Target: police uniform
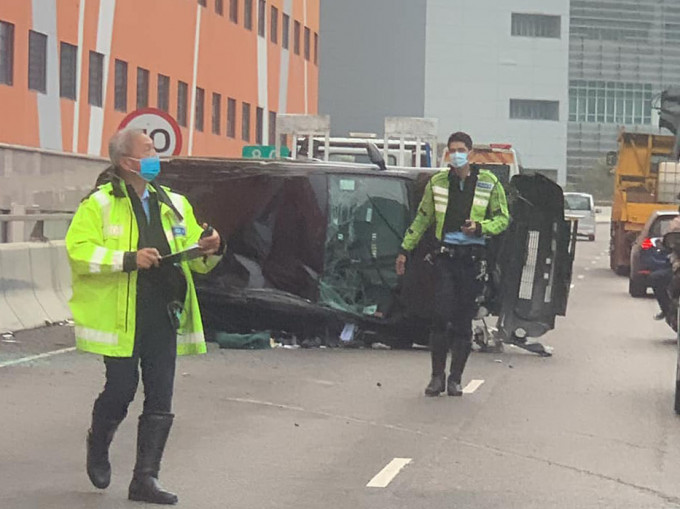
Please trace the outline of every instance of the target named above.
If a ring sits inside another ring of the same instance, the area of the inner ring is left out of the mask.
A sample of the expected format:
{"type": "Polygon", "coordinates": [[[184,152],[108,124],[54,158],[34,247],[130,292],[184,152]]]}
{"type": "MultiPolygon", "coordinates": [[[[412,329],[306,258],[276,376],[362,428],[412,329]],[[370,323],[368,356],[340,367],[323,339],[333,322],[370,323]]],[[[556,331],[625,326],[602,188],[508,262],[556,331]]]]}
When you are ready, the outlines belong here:
{"type": "Polygon", "coordinates": [[[410,253],[417,245],[427,229],[435,222],[435,236],[441,242],[434,261],[437,274],[435,289],[434,313],[430,338],[432,362],[432,379],[426,390],[426,394],[431,396],[438,395],[446,389],[450,395],[462,395],[461,384],[462,376],[472,345],[472,321],[477,311],[476,299],[482,292],[482,283],[479,278],[481,266],[485,258],[486,237],[502,233],[510,223],[504,187],[493,173],[473,166],[467,178],[461,180],[453,169],[440,171],[431,178],[426,187],[416,217],[406,233],[401,247],[404,254],[410,253]],[[466,235],[460,230],[468,219],[478,224],[474,235],[466,235]],[[447,382],[445,373],[448,350],[452,352],[450,374],[447,382]]]}

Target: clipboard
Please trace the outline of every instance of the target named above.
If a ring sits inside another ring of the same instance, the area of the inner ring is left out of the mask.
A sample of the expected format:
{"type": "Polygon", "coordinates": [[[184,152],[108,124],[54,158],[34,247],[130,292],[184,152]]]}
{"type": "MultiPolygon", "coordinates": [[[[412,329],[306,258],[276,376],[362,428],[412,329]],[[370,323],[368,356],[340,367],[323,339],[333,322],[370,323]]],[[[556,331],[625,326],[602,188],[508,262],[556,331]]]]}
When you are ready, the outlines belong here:
{"type": "Polygon", "coordinates": [[[197,243],[184,250],[161,257],[160,262],[160,266],[175,264],[195,259],[204,256],[199,247],[197,243]]]}

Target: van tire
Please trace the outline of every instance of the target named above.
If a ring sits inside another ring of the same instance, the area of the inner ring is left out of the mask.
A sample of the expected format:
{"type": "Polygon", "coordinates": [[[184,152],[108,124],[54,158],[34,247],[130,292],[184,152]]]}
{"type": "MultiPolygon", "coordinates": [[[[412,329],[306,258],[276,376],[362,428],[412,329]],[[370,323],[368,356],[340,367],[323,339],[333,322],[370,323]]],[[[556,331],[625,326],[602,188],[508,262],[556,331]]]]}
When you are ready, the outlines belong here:
{"type": "Polygon", "coordinates": [[[647,292],[647,286],[645,282],[635,278],[630,277],[629,282],[629,293],[631,297],[637,298],[641,298],[646,296],[647,292]]]}

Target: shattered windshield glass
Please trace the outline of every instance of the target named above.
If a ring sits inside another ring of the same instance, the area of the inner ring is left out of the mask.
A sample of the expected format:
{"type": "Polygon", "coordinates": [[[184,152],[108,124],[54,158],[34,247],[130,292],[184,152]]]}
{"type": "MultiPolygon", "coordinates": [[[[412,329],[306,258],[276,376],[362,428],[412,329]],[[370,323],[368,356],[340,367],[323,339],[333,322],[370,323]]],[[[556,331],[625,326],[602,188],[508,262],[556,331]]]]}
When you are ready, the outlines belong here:
{"type": "Polygon", "coordinates": [[[403,233],[408,225],[408,199],[405,182],[396,179],[364,176],[359,178],[345,175],[331,175],[328,182],[329,189],[328,220],[326,240],[324,271],[320,287],[320,303],[345,311],[379,317],[384,316],[388,308],[397,279],[394,269],[394,260],[398,252],[403,233]]]}

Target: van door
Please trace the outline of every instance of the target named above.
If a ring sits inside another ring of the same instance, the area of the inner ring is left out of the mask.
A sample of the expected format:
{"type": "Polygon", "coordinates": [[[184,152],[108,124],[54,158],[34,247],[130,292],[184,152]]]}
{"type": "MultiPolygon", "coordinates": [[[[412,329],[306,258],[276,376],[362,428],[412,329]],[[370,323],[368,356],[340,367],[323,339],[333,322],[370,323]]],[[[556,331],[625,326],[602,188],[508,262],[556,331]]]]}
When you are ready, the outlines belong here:
{"type": "Polygon", "coordinates": [[[510,183],[517,193],[511,205],[512,222],[505,235],[496,263],[496,269],[501,275],[498,327],[505,338],[539,337],[555,327],[555,316],[565,316],[571,282],[576,241],[576,232],[564,215],[564,198],[561,187],[546,177],[536,174],[515,176],[510,183]]]}

